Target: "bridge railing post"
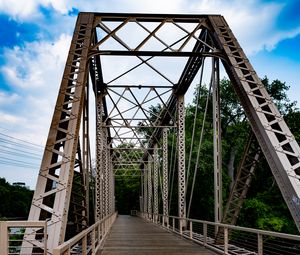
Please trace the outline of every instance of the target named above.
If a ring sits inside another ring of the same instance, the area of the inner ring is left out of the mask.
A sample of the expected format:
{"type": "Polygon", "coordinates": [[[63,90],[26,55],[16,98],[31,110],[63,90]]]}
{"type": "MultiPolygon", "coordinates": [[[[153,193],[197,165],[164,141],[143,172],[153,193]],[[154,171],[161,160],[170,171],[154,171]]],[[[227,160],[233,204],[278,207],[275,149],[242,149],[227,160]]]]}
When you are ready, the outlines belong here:
{"type": "Polygon", "coordinates": [[[47,249],[48,251],[47,243],[48,239],[47,237],[48,233],[47,235],[48,231],[48,222],[49,224],[48,220],[47,220],[44,226],[43,232],[44,234],[44,238],[45,236],[44,241],[44,255],[47,255],[47,249]]]}
{"type": "Polygon", "coordinates": [[[173,231],[175,231],[175,218],[172,218],[172,223],[173,231]]]}
{"type": "Polygon", "coordinates": [[[87,235],[84,235],[82,239],[82,253],[83,255],[87,255],[87,235]]]}
{"type": "Polygon", "coordinates": [[[91,233],[91,242],[92,254],[96,253],[95,252],[95,245],[96,241],[95,236],[95,230],[97,229],[93,229],[91,233]]]}
{"type": "Polygon", "coordinates": [[[203,223],[203,234],[204,240],[203,238],[204,246],[208,245],[207,244],[207,223],[203,223]]]}
{"type": "Polygon", "coordinates": [[[258,233],[257,236],[258,240],[257,238],[257,249],[258,255],[263,255],[263,238],[262,234],[258,233]]]}
{"type": "Polygon", "coordinates": [[[183,221],[185,220],[180,218],[179,221],[179,227],[180,235],[184,234],[183,233],[183,221]]]}
{"type": "Polygon", "coordinates": [[[229,254],[228,251],[228,240],[229,242],[228,235],[228,228],[226,227],[222,228],[224,229],[224,253],[225,255],[229,254]]]}
{"type": "Polygon", "coordinates": [[[102,223],[98,224],[97,235],[97,244],[99,244],[101,240],[102,236],[101,238],[102,235],[101,230],[101,224],[102,223]]]}
{"type": "Polygon", "coordinates": [[[193,239],[193,223],[194,222],[190,221],[189,228],[190,232],[189,233],[190,235],[190,239],[193,239]]]}
{"type": "Polygon", "coordinates": [[[108,230],[108,224],[107,220],[104,221],[105,229],[105,236],[107,234],[108,230]]]}
{"type": "Polygon", "coordinates": [[[169,227],[169,220],[168,216],[163,216],[164,224],[168,229],[169,227]]]}
{"type": "Polygon", "coordinates": [[[5,221],[1,221],[0,224],[0,246],[2,251],[4,251],[4,254],[7,254],[8,250],[8,240],[7,223],[5,221]]]}

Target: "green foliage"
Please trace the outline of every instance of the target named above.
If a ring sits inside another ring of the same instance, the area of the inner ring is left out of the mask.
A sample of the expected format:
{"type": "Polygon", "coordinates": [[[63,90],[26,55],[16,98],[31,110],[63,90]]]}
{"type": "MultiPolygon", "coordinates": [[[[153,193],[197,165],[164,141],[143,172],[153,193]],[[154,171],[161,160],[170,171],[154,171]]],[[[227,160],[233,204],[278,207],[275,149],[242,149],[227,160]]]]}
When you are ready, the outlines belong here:
{"type": "Polygon", "coordinates": [[[262,80],[262,82],[266,88],[266,89],[271,96],[273,100],[280,112],[284,115],[291,111],[296,111],[295,107],[297,103],[296,101],[290,102],[289,97],[288,99],[287,91],[289,90],[290,86],[286,85],[286,82],[282,82],[277,79],[273,81],[270,83],[268,78],[265,76],[262,80]]]}
{"type": "MultiPolygon", "coordinates": [[[[254,227],[267,230],[280,231],[290,233],[298,233],[292,218],[279,190],[269,167],[264,157],[258,166],[253,180],[239,217],[238,225],[243,225],[249,227],[254,227]]],[[[232,97],[236,97],[232,91],[232,87],[229,81],[221,81],[221,90],[222,104],[226,104],[221,107],[226,111],[221,115],[226,119],[221,121],[226,124],[222,126],[224,147],[223,145],[223,163],[228,161],[230,152],[234,146],[237,152],[235,163],[235,170],[240,158],[247,134],[250,130],[248,122],[244,117],[239,104],[232,97]]],[[[300,133],[298,128],[300,124],[300,112],[295,108],[296,102],[290,102],[287,95],[288,86],[284,83],[278,80],[270,82],[266,76],[262,81],[277,107],[284,116],[285,120],[299,143],[300,133]]]]}
{"type": "Polygon", "coordinates": [[[30,190],[25,187],[19,186],[10,185],[4,178],[0,178],[0,199],[1,203],[0,210],[0,218],[18,218],[27,219],[30,207],[33,194],[33,191],[30,190]]]}
{"type": "MultiPolygon", "coordinates": [[[[291,233],[297,233],[297,230],[268,165],[264,157],[256,170],[256,174],[250,188],[239,217],[238,225],[253,227],[269,230],[291,233]]],[[[232,164],[233,170],[237,169],[241,158],[248,135],[251,129],[243,109],[229,80],[223,79],[220,83],[221,105],[222,154],[223,164],[223,190],[224,206],[227,201],[231,179],[230,178],[230,159],[232,164]]],[[[195,187],[191,213],[190,217],[213,221],[214,209],[213,178],[213,150],[211,101],[209,101],[208,108],[208,114],[205,123],[203,141],[201,149],[200,160],[195,187]]],[[[278,80],[270,82],[266,76],[262,81],[270,95],[280,111],[284,116],[288,125],[298,141],[300,137],[300,112],[295,108],[296,102],[290,102],[287,95],[288,86],[284,83],[278,80]]],[[[198,143],[202,125],[206,98],[209,92],[207,88],[204,86],[196,89],[200,89],[200,98],[198,106],[198,113],[196,123],[196,130],[193,149],[191,165],[192,173],[195,166],[198,143]]],[[[188,155],[192,142],[192,129],[197,101],[196,96],[192,104],[187,107],[186,112],[186,159],[188,159],[188,155]]],[[[187,201],[190,195],[188,188],[187,201]]],[[[191,183],[191,177],[188,182],[191,183]]]]}
{"type": "Polygon", "coordinates": [[[132,210],[139,210],[139,200],[140,182],[140,178],[132,176],[123,176],[119,178],[116,178],[115,183],[116,206],[116,210],[117,209],[119,214],[130,214],[131,209],[132,210]]]}
{"type": "Polygon", "coordinates": [[[138,162],[143,155],[143,151],[136,148],[133,144],[129,144],[123,143],[117,147],[121,150],[116,150],[114,160],[119,163],[115,167],[116,174],[115,179],[115,188],[116,204],[116,208],[119,214],[130,214],[130,210],[139,210],[140,175],[140,171],[139,164],[133,162],[138,162]],[[134,150],[127,150],[129,149],[136,149],[134,150]]]}

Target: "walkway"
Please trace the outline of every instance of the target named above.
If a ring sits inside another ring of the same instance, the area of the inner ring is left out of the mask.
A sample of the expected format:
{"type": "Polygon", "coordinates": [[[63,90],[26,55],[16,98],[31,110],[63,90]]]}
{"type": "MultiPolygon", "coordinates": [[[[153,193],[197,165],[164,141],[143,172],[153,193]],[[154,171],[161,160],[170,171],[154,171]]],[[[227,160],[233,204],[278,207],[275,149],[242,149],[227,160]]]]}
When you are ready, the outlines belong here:
{"type": "Polygon", "coordinates": [[[176,235],[168,232],[150,223],[146,223],[141,219],[137,217],[119,215],[110,232],[104,244],[103,248],[98,255],[141,255],[146,255],[150,254],[161,255],[178,254],[185,255],[183,254],[194,255],[211,255],[216,254],[199,245],[195,244],[176,235]]]}

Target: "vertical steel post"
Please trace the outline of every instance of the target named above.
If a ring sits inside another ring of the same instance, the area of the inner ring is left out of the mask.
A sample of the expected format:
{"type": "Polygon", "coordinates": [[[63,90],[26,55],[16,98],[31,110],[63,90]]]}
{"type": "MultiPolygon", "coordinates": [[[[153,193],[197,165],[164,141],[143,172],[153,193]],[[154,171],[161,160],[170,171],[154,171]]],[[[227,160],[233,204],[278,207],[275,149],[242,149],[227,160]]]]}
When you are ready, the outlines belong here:
{"type": "Polygon", "coordinates": [[[113,200],[113,189],[112,191],[113,185],[113,173],[111,158],[110,150],[108,147],[108,169],[109,173],[108,171],[109,183],[109,204],[108,213],[109,215],[113,213],[112,207],[114,206],[112,206],[113,200]]]}
{"type": "MultiPolygon", "coordinates": [[[[105,126],[103,126],[104,141],[103,142],[103,169],[104,195],[104,216],[106,216],[110,213],[108,212],[109,206],[109,174],[108,165],[109,165],[108,161],[108,157],[107,138],[107,131],[105,126]]],[[[105,125],[104,122],[103,124],[105,125]]]]}
{"type": "Polygon", "coordinates": [[[141,168],[140,183],[141,190],[140,193],[141,191],[140,202],[140,212],[143,213],[144,211],[144,172],[141,168]]]}
{"type": "Polygon", "coordinates": [[[82,212],[87,214],[82,216],[85,218],[86,216],[87,222],[82,223],[83,225],[88,226],[89,222],[89,172],[90,164],[89,166],[90,161],[89,148],[89,83],[87,78],[87,85],[85,89],[85,95],[83,111],[83,126],[82,130],[83,136],[83,143],[82,141],[83,150],[82,148],[83,154],[82,160],[83,170],[83,177],[85,196],[85,211],[82,212]]]}
{"type": "MultiPolygon", "coordinates": [[[[213,65],[213,124],[213,133],[214,155],[214,195],[215,211],[214,209],[215,217],[215,222],[220,223],[222,219],[222,162],[221,139],[221,130],[220,107],[219,83],[219,62],[218,58],[213,58],[212,67],[213,65]]],[[[217,228],[216,231],[217,233],[217,228]]]]}
{"type": "Polygon", "coordinates": [[[111,179],[112,177],[111,184],[112,185],[111,188],[112,195],[111,193],[112,199],[112,213],[115,213],[115,187],[114,182],[115,184],[114,176],[114,172],[113,165],[111,162],[111,179]]]}
{"type": "Polygon", "coordinates": [[[263,238],[262,234],[258,233],[257,236],[258,240],[257,241],[257,254],[259,255],[263,255],[263,238]]]}
{"type": "Polygon", "coordinates": [[[111,171],[111,213],[114,213],[114,179],[113,166],[111,162],[110,164],[111,168],[110,173],[111,171]]]}
{"type": "Polygon", "coordinates": [[[154,202],[154,206],[153,210],[154,216],[154,221],[156,224],[158,217],[158,170],[159,166],[158,157],[158,151],[157,144],[154,145],[153,164],[153,188],[154,194],[153,192],[154,202]]]}
{"type": "Polygon", "coordinates": [[[148,185],[147,187],[148,183],[147,181],[148,177],[148,171],[145,169],[147,169],[147,165],[144,164],[143,174],[144,176],[144,191],[143,204],[144,208],[143,206],[144,217],[147,213],[148,209],[147,201],[148,203],[148,185]]]}
{"type": "Polygon", "coordinates": [[[102,219],[103,217],[103,163],[103,156],[102,158],[103,150],[104,137],[102,126],[102,121],[103,108],[102,95],[98,95],[96,99],[96,163],[95,184],[95,199],[96,197],[95,206],[95,220],[96,222],[102,219]]]}
{"type": "Polygon", "coordinates": [[[148,162],[149,160],[147,167],[148,165],[148,179],[147,177],[148,183],[148,211],[149,219],[151,219],[152,209],[152,161],[149,156],[148,162]]]}
{"type": "MultiPolygon", "coordinates": [[[[178,152],[178,215],[181,219],[186,217],[185,194],[186,185],[185,184],[185,112],[184,99],[184,95],[179,95],[178,98],[178,152]]],[[[183,221],[181,225],[181,226],[185,228],[185,224],[183,221]]]]}
{"type": "Polygon", "coordinates": [[[168,213],[169,215],[168,208],[168,132],[167,128],[164,128],[163,131],[163,212],[164,218],[163,222],[168,226],[168,213]]]}

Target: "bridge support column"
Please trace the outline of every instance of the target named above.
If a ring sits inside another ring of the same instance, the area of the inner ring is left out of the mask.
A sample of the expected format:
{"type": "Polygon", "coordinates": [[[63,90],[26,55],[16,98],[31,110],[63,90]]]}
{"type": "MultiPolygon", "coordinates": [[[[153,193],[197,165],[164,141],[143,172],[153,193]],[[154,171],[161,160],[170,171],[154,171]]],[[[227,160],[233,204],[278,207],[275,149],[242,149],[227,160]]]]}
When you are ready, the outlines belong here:
{"type": "MultiPolygon", "coordinates": [[[[178,215],[181,219],[186,217],[185,194],[186,185],[185,184],[185,112],[184,99],[184,95],[179,95],[178,98],[178,152],[178,215]]],[[[181,220],[181,222],[180,226],[184,229],[186,225],[185,221],[181,220]]]]}
{"type": "Polygon", "coordinates": [[[144,213],[144,174],[143,169],[141,169],[140,182],[140,191],[141,193],[139,199],[139,209],[141,213],[144,213]]]}
{"type": "Polygon", "coordinates": [[[104,214],[103,211],[104,200],[103,195],[103,161],[103,151],[104,137],[102,125],[103,119],[102,121],[103,106],[102,99],[102,95],[98,95],[96,99],[96,144],[96,166],[95,187],[95,220],[96,222],[102,219],[104,214]]]}
{"type": "Polygon", "coordinates": [[[168,132],[167,128],[164,128],[163,131],[163,216],[164,214],[163,221],[163,225],[165,225],[168,227],[169,224],[168,219],[169,212],[168,211],[168,132]]]}
{"type": "Polygon", "coordinates": [[[158,180],[158,170],[159,166],[158,157],[158,153],[157,144],[154,145],[153,164],[153,192],[154,203],[153,212],[154,215],[153,220],[156,224],[157,223],[158,217],[158,180]]]}
{"type": "Polygon", "coordinates": [[[148,199],[147,201],[148,197],[148,180],[147,182],[148,176],[147,177],[148,173],[146,170],[147,166],[147,165],[144,165],[143,174],[144,183],[143,188],[144,186],[143,199],[143,207],[144,217],[146,217],[148,210],[148,204],[147,206],[148,199]]]}
{"type": "Polygon", "coordinates": [[[103,131],[104,140],[103,141],[103,154],[102,152],[103,160],[103,200],[104,198],[103,205],[103,211],[104,215],[102,216],[106,217],[109,213],[109,157],[108,153],[109,153],[107,146],[107,132],[106,127],[102,127],[103,131]]]}
{"type": "Polygon", "coordinates": [[[148,161],[149,161],[147,165],[148,171],[148,179],[147,177],[148,185],[148,194],[147,192],[148,198],[148,219],[151,220],[152,218],[152,189],[153,191],[152,182],[152,162],[150,161],[152,161],[149,157],[148,161]]]}
{"type": "Polygon", "coordinates": [[[83,171],[83,175],[85,203],[85,212],[83,213],[87,214],[82,216],[87,218],[85,223],[87,227],[88,226],[90,221],[89,216],[89,188],[90,164],[91,160],[90,155],[89,132],[89,83],[87,78],[87,85],[85,89],[85,94],[83,112],[83,117],[82,138],[83,136],[82,142],[83,154],[82,161],[83,171]]]}
{"type": "MultiPolygon", "coordinates": [[[[213,58],[213,98],[213,127],[214,157],[214,194],[215,212],[214,210],[215,216],[215,222],[220,223],[222,219],[222,162],[221,139],[221,130],[220,107],[219,83],[219,62],[218,58],[213,58]]],[[[219,231],[216,227],[216,233],[219,231]]]]}
{"type": "Polygon", "coordinates": [[[115,204],[114,197],[114,178],[112,162],[110,150],[108,149],[108,162],[109,180],[109,214],[115,213],[114,212],[114,202],[115,204]]]}

